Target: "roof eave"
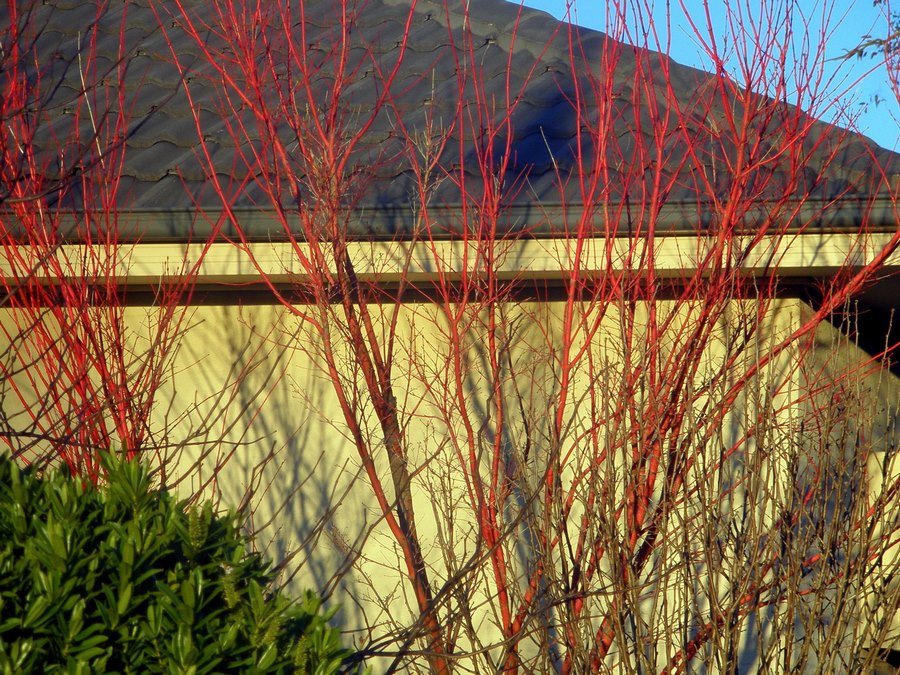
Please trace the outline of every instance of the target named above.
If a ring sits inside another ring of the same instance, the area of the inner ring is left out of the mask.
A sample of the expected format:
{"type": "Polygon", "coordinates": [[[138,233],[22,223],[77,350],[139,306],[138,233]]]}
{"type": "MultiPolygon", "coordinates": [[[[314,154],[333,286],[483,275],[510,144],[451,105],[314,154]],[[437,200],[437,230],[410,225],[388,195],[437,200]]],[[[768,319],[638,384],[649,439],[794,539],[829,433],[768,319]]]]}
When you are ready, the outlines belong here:
{"type": "MultiPolygon", "coordinates": [[[[716,230],[723,205],[693,202],[667,202],[654,211],[646,205],[614,203],[591,205],[536,202],[506,206],[496,229],[503,237],[548,239],[571,236],[578,232],[617,237],[642,236],[652,220],[656,234],[701,235],[716,230]]],[[[121,242],[176,243],[207,240],[217,231],[232,237],[239,231],[232,220],[238,220],[240,233],[249,241],[283,241],[295,236],[302,239],[302,219],[296,211],[288,211],[285,221],[275,210],[238,206],[227,213],[221,208],[147,208],[118,211],[113,218],[118,237],[121,242]]],[[[741,222],[730,226],[742,232],[764,233],[817,231],[834,233],[895,232],[900,225],[896,200],[889,197],[786,200],[741,208],[741,222]]],[[[440,240],[461,238],[466,228],[467,213],[459,206],[428,206],[426,215],[412,205],[358,206],[345,214],[348,237],[354,240],[440,240]]],[[[60,215],[59,230],[75,241],[88,216],[81,211],[60,215]]],[[[109,227],[109,214],[97,220],[109,227]]]]}

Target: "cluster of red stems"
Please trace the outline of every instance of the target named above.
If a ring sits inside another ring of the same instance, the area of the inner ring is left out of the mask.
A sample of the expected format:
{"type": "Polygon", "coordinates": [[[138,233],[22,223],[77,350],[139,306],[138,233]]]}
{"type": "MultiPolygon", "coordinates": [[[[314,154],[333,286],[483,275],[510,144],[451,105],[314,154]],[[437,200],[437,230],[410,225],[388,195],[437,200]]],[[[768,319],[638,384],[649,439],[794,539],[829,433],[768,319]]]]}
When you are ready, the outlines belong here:
{"type": "MultiPolygon", "coordinates": [[[[603,672],[608,668],[682,672],[698,659],[727,671],[741,660],[747,630],[755,634],[757,659],[785,667],[846,657],[847,636],[888,630],[883,618],[862,629],[851,597],[897,537],[897,485],[889,480],[875,496],[867,491],[865,468],[834,456],[863,406],[839,403],[891,350],[830,374],[806,361],[819,330],[877,276],[900,242],[900,228],[869,261],[819,281],[817,304],[786,330],[761,336],[781,293],[777,261],[764,276],[746,275],[739,256],[804,233],[807,204],[798,191],[810,153],[835,161],[841,129],[813,141],[809,116],[836,107],[835,83],[825,80],[824,45],[799,42],[793,33],[799,14],[775,1],[749,16],[738,2],[728,8],[731,39],[725,54],[706,19],[689,25],[714,74],[705,138],[715,135],[728,189],[712,174],[696,176],[704,208],[715,215],[715,226],[696,234],[698,261],[677,279],[658,270],[656,222],[682,165],[705,165],[694,109],[689,125],[646,8],[615,1],[605,7],[610,35],[637,45],[625,113],[639,126],[622,150],[615,75],[625,44],[609,40],[595,73],[575,73],[576,175],[582,203],[566,205],[569,248],[551,308],[521,300],[526,281],[501,272],[513,243],[504,235],[505,184],[521,91],[509,83],[499,101],[479,68],[478,43],[470,32],[447,33],[457,65],[460,104],[453,119],[429,119],[430,129],[408,129],[395,109],[396,132],[406,144],[405,170],[417,179],[415,245],[434,256],[434,277],[425,284],[405,278],[391,287],[357,278],[351,253],[346,195],[360,192],[351,158],[378,115],[396,106],[392,94],[407,46],[400,43],[389,67],[350,49],[353,19],[366,3],[336,1],[331,51],[313,60],[303,48],[304,2],[211,1],[201,14],[190,2],[155,0],[151,3],[167,44],[190,38],[247,171],[296,255],[299,288],[267,276],[232,207],[243,185],[218,176],[196,106],[197,153],[222,207],[209,214],[215,233],[201,248],[228,240],[256,266],[271,298],[316,338],[315,361],[342,411],[341,429],[351,443],[410,592],[413,620],[370,632],[360,651],[443,674],[455,670],[603,672]],[[454,478],[445,495],[449,515],[439,558],[429,555],[415,517],[431,468],[454,478]],[[431,202],[436,181],[457,183],[463,272],[449,274],[436,233],[447,228],[431,202]],[[427,316],[448,347],[438,364],[418,353],[402,330],[410,290],[428,296],[427,316]],[[348,112],[340,104],[348,86],[374,68],[382,86],[370,112],[348,112]],[[771,496],[766,481],[782,452],[798,480],[795,494],[771,496]],[[545,375],[520,367],[516,342],[524,322],[534,354],[543,354],[545,375]],[[421,453],[410,430],[420,423],[440,430],[441,446],[421,453]],[[769,213],[749,236],[742,226],[765,193],[769,213]],[[454,141],[468,164],[435,177],[454,141]],[[652,617],[672,616],[690,614],[688,625],[668,630],[652,617]],[[612,262],[604,275],[586,274],[588,255],[612,262]],[[771,499],[733,528],[733,510],[771,499]],[[411,378],[422,386],[428,406],[404,394],[411,378]],[[761,130],[779,129],[776,158],[761,130]],[[528,393],[541,376],[553,383],[537,397],[528,393]],[[619,231],[626,207],[638,231],[619,231]],[[297,201],[289,187],[302,184],[312,199],[297,201]],[[314,95],[313,83],[329,82],[328,96],[314,95]],[[816,640],[791,640],[799,625],[816,640]],[[226,222],[238,228],[235,237],[220,235],[226,222]],[[466,189],[474,171],[479,189],[466,189]]],[[[171,463],[177,444],[156,422],[174,356],[185,334],[200,256],[156,289],[143,326],[126,320],[128,259],[140,249],[122,242],[118,185],[130,126],[125,41],[121,63],[99,65],[88,31],[77,67],[84,86],[76,99],[46,106],[45,64],[35,63],[36,6],[10,0],[0,62],[0,256],[3,404],[0,439],[22,462],[61,463],[94,481],[103,480],[97,454],[112,447],[171,463]]],[[[577,32],[568,35],[573,64],[580,61],[577,32]]]]}

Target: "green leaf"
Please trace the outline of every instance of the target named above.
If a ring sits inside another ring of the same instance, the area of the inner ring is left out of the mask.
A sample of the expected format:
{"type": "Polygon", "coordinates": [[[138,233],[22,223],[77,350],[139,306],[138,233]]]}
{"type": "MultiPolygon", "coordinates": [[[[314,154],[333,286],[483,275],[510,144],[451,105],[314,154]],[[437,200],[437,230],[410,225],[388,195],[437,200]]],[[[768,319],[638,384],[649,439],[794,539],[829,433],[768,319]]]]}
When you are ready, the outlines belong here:
{"type": "Polygon", "coordinates": [[[194,580],[192,577],[188,577],[181,585],[180,592],[181,599],[185,606],[191,610],[195,609],[196,603],[196,598],[194,580]]]}
{"type": "Polygon", "coordinates": [[[25,638],[16,642],[12,645],[11,656],[13,667],[17,672],[25,672],[24,667],[29,655],[33,649],[33,639],[25,638]]]}
{"type": "Polygon", "coordinates": [[[178,627],[178,631],[174,641],[174,652],[176,663],[184,667],[189,666],[192,659],[193,641],[189,627],[183,624],[178,627]]]}
{"type": "Polygon", "coordinates": [[[133,569],[135,553],[135,543],[133,538],[128,538],[123,542],[122,555],[122,564],[120,568],[120,574],[123,576],[130,576],[130,571],[133,569]]]}
{"type": "MultiPolygon", "coordinates": [[[[99,642],[91,642],[95,639],[94,634],[103,631],[105,627],[102,623],[93,623],[78,634],[73,641],[74,642],[80,644],[90,643],[93,644],[99,644],[99,642]]],[[[107,636],[100,636],[105,640],[107,636]]]]}
{"type": "Polygon", "coordinates": [[[36,628],[50,620],[49,603],[45,596],[38,596],[29,607],[22,625],[25,628],[36,628]]]}
{"type": "Polygon", "coordinates": [[[85,607],[85,603],[84,599],[80,597],[76,597],[76,601],[72,607],[68,623],[68,635],[70,642],[81,632],[83,625],[83,616],[85,607]]]}
{"type": "Polygon", "coordinates": [[[80,661],[89,662],[105,654],[107,650],[101,647],[92,647],[72,654],[80,660],[80,661]]]}
{"type": "Polygon", "coordinates": [[[91,667],[85,660],[77,660],[70,658],[67,663],[66,668],[66,673],[69,675],[90,675],[91,671],[91,667]]]}
{"type": "Polygon", "coordinates": [[[123,589],[121,589],[117,605],[117,610],[119,615],[125,615],[131,599],[133,588],[132,584],[127,583],[123,589]]]}
{"type": "Polygon", "coordinates": [[[257,663],[257,668],[263,671],[268,670],[274,664],[279,652],[275,644],[270,644],[257,663]]]}
{"type": "Polygon", "coordinates": [[[11,617],[0,623],[0,634],[1,634],[14,629],[20,627],[22,623],[21,619],[17,617],[11,617]]]}
{"type": "Polygon", "coordinates": [[[80,661],[89,662],[106,654],[108,648],[104,646],[108,639],[107,635],[101,634],[90,637],[74,646],[71,651],[72,657],[80,661]]]}
{"type": "Polygon", "coordinates": [[[241,628],[237,623],[232,623],[226,632],[219,634],[218,642],[222,650],[228,650],[234,645],[241,628]]]}

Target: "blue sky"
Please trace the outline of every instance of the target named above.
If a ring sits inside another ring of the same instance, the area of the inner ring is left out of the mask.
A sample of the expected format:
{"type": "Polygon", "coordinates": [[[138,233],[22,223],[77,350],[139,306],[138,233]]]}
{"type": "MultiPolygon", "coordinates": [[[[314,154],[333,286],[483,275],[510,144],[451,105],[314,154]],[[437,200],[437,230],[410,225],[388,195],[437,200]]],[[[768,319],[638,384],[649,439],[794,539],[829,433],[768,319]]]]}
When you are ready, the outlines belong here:
{"type": "MultiPolygon", "coordinates": [[[[858,112],[856,124],[861,131],[884,147],[900,150],[900,107],[888,84],[886,71],[870,58],[845,60],[838,57],[859,43],[862,35],[883,33],[885,24],[881,8],[873,6],[873,0],[861,0],[857,2],[839,0],[832,4],[831,16],[828,24],[831,32],[826,44],[827,68],[837,76],[832,90],[846,109],[858,112]]],[[[709,66],[703,59],[693,37],[689,32],[677,0],[671,0],[672,14],[672,34],[670,54],[677,62],[709,70],[709,66]]],[[[605,0],[574,0],[572,12],[568,18],[581,25],[604,31],[605,0]]],[[[566,18],[566,0],[524,0],[525,5],[546,11],[559,18],[566,18]]],[[[821,17],[822,0],[796,0],[795,5],[801,14],[808,17],[821,17]]],[[[711,22],[716,30],[724,24],[723,1],[709,0],[711,22]]],[[[690,14],[696,17],[705,17],[703,0],[683,0],[684,6],[690,14]]],[[[666,0],[657,0],[654,12],[657,28],[664,26],[666,0]]],[[[815,29],[811,29],[812,39],[819,32],[815,29]]],[[[751,5],[759,5],[755,0],[750,0],[751,5]]]]}

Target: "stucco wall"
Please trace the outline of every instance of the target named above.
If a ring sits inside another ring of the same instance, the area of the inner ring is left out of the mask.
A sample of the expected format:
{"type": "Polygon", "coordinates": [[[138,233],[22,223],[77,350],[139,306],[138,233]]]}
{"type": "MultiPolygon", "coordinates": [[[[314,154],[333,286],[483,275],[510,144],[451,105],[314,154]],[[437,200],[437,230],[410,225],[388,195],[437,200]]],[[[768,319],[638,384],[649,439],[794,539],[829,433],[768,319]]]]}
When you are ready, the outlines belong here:
{"type": "MultiPolygon", "coordinates": [[[[658,303],[655,322],[669,321],[652,346],[647,306],[581,306],[569,331],[579,362],[572,368],[559,439],[553,425],[562,379],[564,303],[525,302],[501,306],[495,318],[499,384],[492,375],[486,311],[462,314],[457,339],[440,307],[426,303],[381,307],[375,315],[378,332],[395,322],[392,377],[406,442],[419,535],[432,582],[444,608],[462,622],[458,647],[477,649],[498,642],[495,579],[470,497],[472,471],[489,482],[495,448],[511,487],[504,502],[505,550],[520,594],[538,562],[555,564],[546,585],[558,585],[571,570],[566,548],[586,527],[598,537],[627,537],[627,520],[617,508],[629,483],[630,449],[626,437],[643,423],[639,411],[649,409],[650,382],[628,382],[630,365],[657,347],[660,361],[682,354],[692,338],[685,330],[700,316],[700,303],[658,303]],[[565,516],[540,504],[542,481],[553,464],[570,506],[565,516]],[[624,396],[635,397],[625,407],[639,414],[626,422],[606,422],[624,396]],[[543,528],[555,523],[554,549],[538,555],[543,528]],[[506,419],[498,423],[496,396],[504,398],[506,419]]],[[[763,553],[739,547],[744,540],[768,551],[779,522],[818,471],[837,466],[847,477],[815,506],[818,519],[840,511],[829,500],[848,500],[863,474],[854,468],[866,463],[872,495],[883,489],[882,475],[894,475],[888,451],[896,440],[896,378],[883,372],[855,373],[863,355],[832,329],[822,328],[812,342],[797,343],[767,362],[771,350],[810,313],[800,300],[779,300],[760,318],[752,301],[732,301],[713,326],[687,386],[688,413],[675,456],[691,458],[682,497],[674,501],[651,561],[637,573],[639,591],[623,601],[646,625],[629,629],[656,641],[642,650],[649,662],[661,663],[698,628],[691,616],[704,616],[772,575],[763,553]],[[766,361],[735,396],[712,431],[707,420],[741,376],[766,361]],[[842,419],[822,420],[830,400],[853,408],[854,428],[867,437],[859,442],[842,419]],[[825,442],[808,426],[813,419],[828,428],[825,442]]],[[[277,306],[211,304],[190,309],[181,346],[156,401],[154,441],[169,461],[168,484],[221,499],[222,505],[248,504],[259,544],[278,560],[292,555],[287,574],[295,586],[321,589],[343,606],[340,617],[361,642],[380,639],[413,623],[418,615],[395,538],[385,524],[347,429],[323,356],[321,333],[277,306]]],[[[329,327],[340,380],[372,445],[377,471],[394,498],[379,427],[338,319],[329,327]]],[[[756,667],[768,642],[780,643],[779,620],[764,610],[734,617],[742,627],[711,642],[719,649],[730,648],[746,669],[756,667]]],[[[585,615],[602,616],[619,591],[616,558],[608,551],[595,576],[585,615]]],[[[562,606],[549,604],[522,645],[540,664],[555,657],[546,645],[549,624],[563,622],[562,606]]],[[[136,328],[152,322],[153,309],[129,308],[126,322],[136,328]]],[[[664,480],[653,487],[652,506],[666,501],[664,480]]],[[[833,625],[833,608],[820,607],[824,625],[833,625]]],[[[140,354],[143,333],[136,329],[135,352],[140,354]]],[[[706,665],[715,671],[715,649],[706,665]]],[[[619,659],[614,645],[608,662],[619,659]]]]}

